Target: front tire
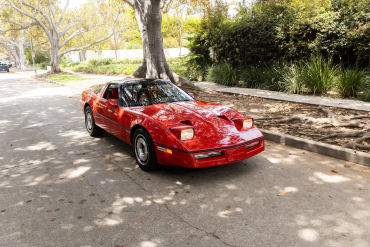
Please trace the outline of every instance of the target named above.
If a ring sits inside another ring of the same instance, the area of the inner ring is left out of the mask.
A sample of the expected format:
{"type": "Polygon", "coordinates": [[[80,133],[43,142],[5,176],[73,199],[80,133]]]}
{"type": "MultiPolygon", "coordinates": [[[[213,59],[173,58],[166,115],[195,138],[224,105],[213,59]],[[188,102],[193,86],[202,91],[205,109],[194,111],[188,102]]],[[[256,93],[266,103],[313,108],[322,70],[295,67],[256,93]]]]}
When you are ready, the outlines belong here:
{"type": "Polygon", "coordinates": [[[96,125],[94,119],[92,110],[90,106],[87,106],[85,110],[85,125],[88,132],[90,136],[97,136],[101,135],[105,132],[103,129],[96,125]]]}
{"type": "Polygon", "coordinates": [[[153,171],[157,169],[158,165],[155,151],[154,147],[153,142],[149,134],[145,129],[141,128],[138,128],[134,133],[132,145],[134,150],[136,160],[140,168],[145,171],[153,171]]]}

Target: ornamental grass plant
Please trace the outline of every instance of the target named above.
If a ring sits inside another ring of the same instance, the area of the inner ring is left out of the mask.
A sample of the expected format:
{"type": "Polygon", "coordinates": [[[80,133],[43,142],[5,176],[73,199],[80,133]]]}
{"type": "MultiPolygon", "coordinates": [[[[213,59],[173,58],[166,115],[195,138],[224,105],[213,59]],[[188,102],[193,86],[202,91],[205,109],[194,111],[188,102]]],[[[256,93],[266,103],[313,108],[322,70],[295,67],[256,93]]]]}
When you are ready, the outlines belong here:
{"type": "Polygon", "coordinates": [[[320,55],[312,55],[309,60],[304,61],[302,70],[301,71],[301,77],[304,83],[314,94],[319,93],[324,94],[334,87],[334,82],[336,72],[338,67],[332,63],[332,59],[330,58],[327,60],[320,55]]]}
{"type": "Polygon", "coordinates": [[[224,62],[214,67],[210,67],[207,72],[206,80],[215,82],[215,83],[227,86],[237,86],[239,83],[239,78],[238,71],[232,68],[232,66],[228,63],[224,62]]]}
{"type": "Polygon", "coordinates": [[[281,71],[281,79],[279,82],[279,86],[281,90],[290,94],[301,94],[303,93],[305,88],[305,84],[302,77],[302,69],[298,64],[292,63],[292,64],[284,66],[284,67],[281,71]]]}
{"type": "Polygon", "coordinates": [[[336,91],[342,96],[347,97],[352,96],[352,97],[356,96],[360,89],[365,88],[365,92],[366,90],[366,84],[368,79],[368,75],[367,71],[363,70],[357,70],[350,68],[351,69],[341,70],[339,73],[337,79],[336,87],[336,91]]]}

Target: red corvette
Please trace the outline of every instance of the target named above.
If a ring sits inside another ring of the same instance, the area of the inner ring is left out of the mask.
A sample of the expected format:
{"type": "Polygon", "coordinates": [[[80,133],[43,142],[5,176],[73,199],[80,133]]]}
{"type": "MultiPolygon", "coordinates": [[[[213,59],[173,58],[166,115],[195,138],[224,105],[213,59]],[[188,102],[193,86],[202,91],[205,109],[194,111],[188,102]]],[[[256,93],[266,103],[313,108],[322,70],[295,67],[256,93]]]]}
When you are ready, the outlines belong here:
{"type": "Polygon", "coordinates": [[[264,151],[264,137],[254,124],[254,120],[230,108],[216,104],[195,100],[193,94],[188,94],[178,87],[168,81],[152,79],[130,79],[132,80],[112,81],[95,90],[84,91],[80,101],[80,105],[85,115],[85,122],[87,130],[91,136],[98,136],[106,131],[132,145],[138,165],[145,171],[155,170],[158,164],[196,168],[215,166],[233,163],[246,159],[264,151]]]}

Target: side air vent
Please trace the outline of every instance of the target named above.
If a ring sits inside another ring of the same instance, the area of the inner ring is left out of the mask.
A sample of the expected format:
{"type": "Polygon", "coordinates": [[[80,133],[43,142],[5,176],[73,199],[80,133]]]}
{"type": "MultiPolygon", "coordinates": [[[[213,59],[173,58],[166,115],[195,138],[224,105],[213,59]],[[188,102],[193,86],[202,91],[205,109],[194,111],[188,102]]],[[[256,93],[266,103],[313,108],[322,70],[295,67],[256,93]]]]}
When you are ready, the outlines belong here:
{"type": "Polygon", "coordinates": [[[190,120],[183,120],[185,121],[181,121],[179,122],[188,126],[193,126],[190,120]]]}
{"type": "Polygon", "coordinates": [[[232,121],[224,115],[219,115],[218,117],[227,121],[232,121]]]}

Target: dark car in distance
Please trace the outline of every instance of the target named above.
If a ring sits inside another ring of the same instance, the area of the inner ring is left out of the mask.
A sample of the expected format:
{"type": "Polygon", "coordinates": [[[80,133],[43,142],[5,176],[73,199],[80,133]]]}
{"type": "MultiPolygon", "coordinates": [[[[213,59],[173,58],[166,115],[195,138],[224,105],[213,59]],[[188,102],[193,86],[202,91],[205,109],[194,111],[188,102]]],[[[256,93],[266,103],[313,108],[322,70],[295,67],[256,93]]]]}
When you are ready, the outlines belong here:
{"type": "Polygon", "coordinates": [[[0,64],[0,71],[5,71],[9,72],[9,66],[5,64],[0,64]]]}

